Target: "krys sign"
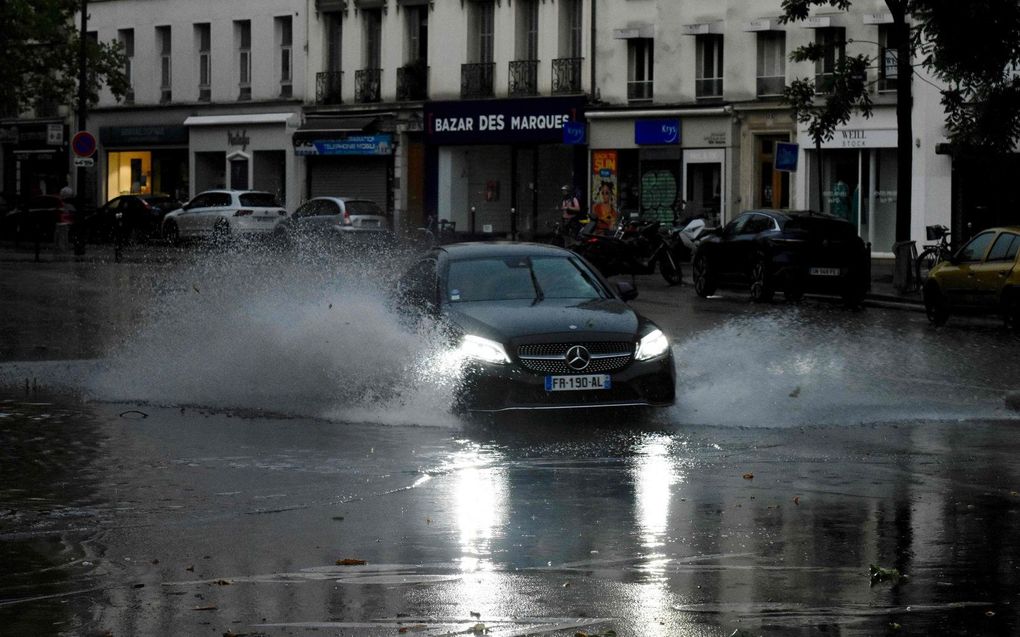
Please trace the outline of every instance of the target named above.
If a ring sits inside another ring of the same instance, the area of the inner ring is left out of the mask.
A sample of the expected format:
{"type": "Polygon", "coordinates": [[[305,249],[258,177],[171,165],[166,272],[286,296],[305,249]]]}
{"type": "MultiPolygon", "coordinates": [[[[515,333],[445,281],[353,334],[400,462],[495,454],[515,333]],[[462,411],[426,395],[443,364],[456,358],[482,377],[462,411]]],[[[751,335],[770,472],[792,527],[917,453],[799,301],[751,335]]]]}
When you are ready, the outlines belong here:
{"type": "Polygon", "coordinates": [[[425,105],[425,125],[427,142],[434,144],[562,143],[564,126],[568,123],[584,121],[584,98],[546,98],[541,99],[485,100],[474,101],[434,102],[425,105]]]}

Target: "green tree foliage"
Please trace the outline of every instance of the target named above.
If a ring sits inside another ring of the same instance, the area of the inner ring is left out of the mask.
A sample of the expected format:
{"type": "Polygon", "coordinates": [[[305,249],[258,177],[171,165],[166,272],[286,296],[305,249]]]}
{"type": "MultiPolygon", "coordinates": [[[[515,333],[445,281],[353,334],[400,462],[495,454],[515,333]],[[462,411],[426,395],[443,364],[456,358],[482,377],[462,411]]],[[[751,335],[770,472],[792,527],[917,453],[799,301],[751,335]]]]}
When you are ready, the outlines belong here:
{"type": "Polygon", "coordinates": [[[911,16],[914,23],[912,42],[915,52],[926,69],[947,86],[942,91],[942,102],[947,112],[947,126],[951,141],[962,146],[983,148],[995,152],[1012,152],[1020,141],[1020,3],[1001,0],[914,0],[911,4],[911,16]]]}
{"type": "MultiPolygon", "coordinates": [[[[77,107],[80,38],[75,21],[80,4],[77,0],[0,0],[0,88],[0,114],[14,115],[45,103],[67,104],[77,107]]],[[[120,43],[100,43],[91,38],[86,41],[87,85],[87,100],[90,105],[96,104],[101,86],[107,85],[119,101],[130,86],[124,73],[125,57],[120,43]]]]}

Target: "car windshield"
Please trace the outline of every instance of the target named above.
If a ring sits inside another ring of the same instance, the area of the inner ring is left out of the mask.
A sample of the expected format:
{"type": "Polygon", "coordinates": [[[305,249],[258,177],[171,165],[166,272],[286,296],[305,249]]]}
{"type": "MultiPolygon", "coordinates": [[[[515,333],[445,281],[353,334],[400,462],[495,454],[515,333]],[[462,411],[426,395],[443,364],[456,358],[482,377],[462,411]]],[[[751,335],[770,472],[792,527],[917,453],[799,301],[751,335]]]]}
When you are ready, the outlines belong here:
{"type": "Polygon", "coordinates": [[[280,205],[275,196],[269,193],[244,193],[239,196],[239,200],[242,206],[259,207],[279,207],[280,205]]]}
{"type": "Polygon", "coordinates": [[[536,257],[517,256],[458,260],[450,263],[446,287],[447,299],[451,302],[559,299],[597,299],[606,297],[605,292],[584,267],[573,257],[543,256],[536,257]]]}
{"type": "Polygon", "coordinates": [[[354,215],[364,215],[385,216],[384,212],[379,205],[371,201],[358,200],[354,201],[347,201],[345,205],[349,214],[354,215]]]}

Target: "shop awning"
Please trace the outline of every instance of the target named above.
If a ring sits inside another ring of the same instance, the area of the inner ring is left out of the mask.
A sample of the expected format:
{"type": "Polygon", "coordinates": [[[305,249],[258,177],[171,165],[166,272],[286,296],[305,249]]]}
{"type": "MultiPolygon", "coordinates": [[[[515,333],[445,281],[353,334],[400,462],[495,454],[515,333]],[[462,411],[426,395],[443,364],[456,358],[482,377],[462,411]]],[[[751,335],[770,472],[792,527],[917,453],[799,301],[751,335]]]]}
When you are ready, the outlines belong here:
{"type": "Polygon", "coordinates": [[[294,132],[294,142],[311,141],[336,138],[343,138],[351,134],[357,134],[373,130],[379,118],[374,116],[365,116],[353,117],[316,118],[308,120],[294,132]]]}
{"type": "Polygon", "coordinates": [[[184,126],[225,126],[271,124],[287,124],[295,114],[291,113],[263,113],[261,114],[227,115],[203,116],[189,116],[184,121],[184,126]]]}

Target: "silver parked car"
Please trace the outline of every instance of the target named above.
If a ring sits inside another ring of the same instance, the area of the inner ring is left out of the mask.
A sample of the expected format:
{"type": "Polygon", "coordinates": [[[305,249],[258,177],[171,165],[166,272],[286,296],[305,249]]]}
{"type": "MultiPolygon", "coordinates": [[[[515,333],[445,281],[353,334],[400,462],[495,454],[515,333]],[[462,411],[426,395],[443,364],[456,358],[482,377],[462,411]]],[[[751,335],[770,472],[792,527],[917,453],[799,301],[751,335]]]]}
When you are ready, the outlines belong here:
{"type": "Polygon", "coordinates": [[[162,225],[162,234],[171,244],[179,239],[196,238],[226,239],[232,236],[268,234],[273,232],[286,215],[286,211],[272,193],[257,191],[213,190],[199,193],[181,208],[166,215],[162,225]]]}
{"type": "Polygon", "coordinates": [[[378,204],[370,200],[339,197],[316,197],[304,203],[278,225],[275,232],[280,243],[286,246],[296,246],[312,242],[324,242],[337,246],[387,246],[395,241],[391,218],[378,204]]]}

